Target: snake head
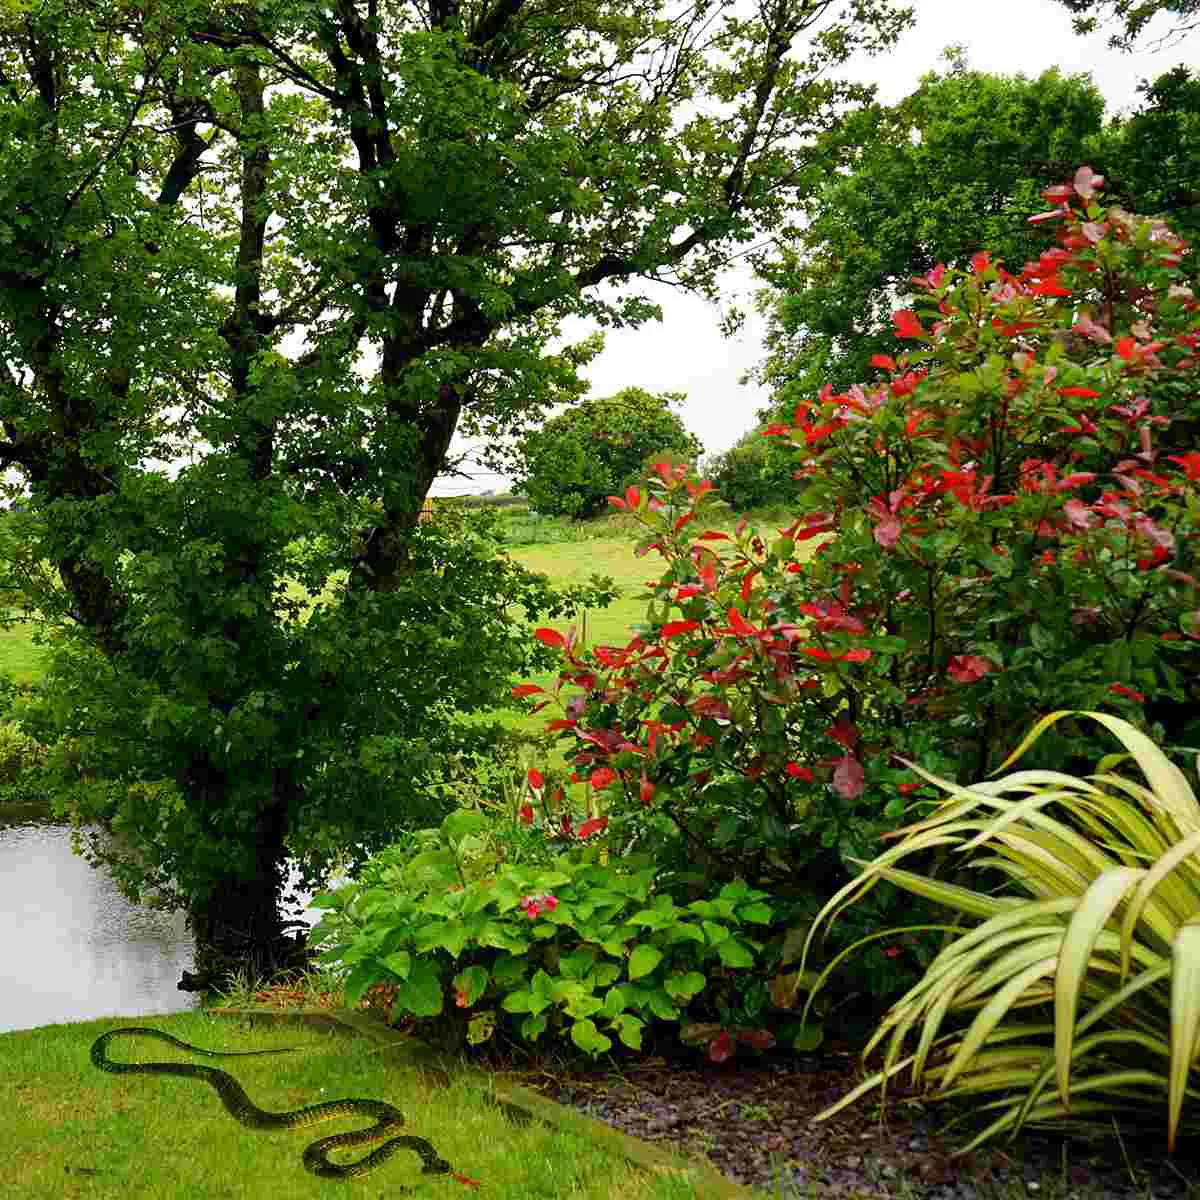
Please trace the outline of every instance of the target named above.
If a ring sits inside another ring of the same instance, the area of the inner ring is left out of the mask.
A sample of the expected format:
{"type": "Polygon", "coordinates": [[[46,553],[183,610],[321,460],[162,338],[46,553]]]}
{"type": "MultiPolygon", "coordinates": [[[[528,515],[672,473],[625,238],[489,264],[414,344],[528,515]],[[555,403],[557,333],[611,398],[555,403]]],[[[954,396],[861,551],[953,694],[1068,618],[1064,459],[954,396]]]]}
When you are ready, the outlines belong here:
{"type": "Polygon", "coordinates": [[[439,1175],[452,1173],[453,1169],[450,1163],[445,1160],[438,1158],[426,1160],[421,1174],[432,1175],[439,1175]]]}

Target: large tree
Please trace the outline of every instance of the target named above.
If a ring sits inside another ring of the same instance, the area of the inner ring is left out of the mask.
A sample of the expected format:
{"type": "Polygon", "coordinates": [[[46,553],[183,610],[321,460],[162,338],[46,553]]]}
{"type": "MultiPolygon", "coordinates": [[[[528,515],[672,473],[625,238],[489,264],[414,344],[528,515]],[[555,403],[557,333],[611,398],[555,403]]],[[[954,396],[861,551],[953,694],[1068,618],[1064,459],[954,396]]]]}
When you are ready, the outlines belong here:
{"type": "Polygon", "coordinates": [[[871,355],[898,352],[889,314],[912,289],[911,280],[940,263],[963,265],[981,246],[1016,268],[1050,242],[1050,235],[1027,224],[1026,218],[1046,206],[1038,193],[1083,162],[1103,129],[1104,99],[1086,76],[1065,77],[1053,69],[1032,80],[1020,75],[998,76],[970,70],[956,57],[949,73],[924,75],[917,90],[892,107],[876,106],[852,113],[831,132],[829,139],[848,149],[849,166],[804,204],[803,217],[771,258],[758,262],[760,276],[772,287],[758,298],[769,317],[768,356],[757,374],[774,391],[773,404],[790,412],[799,397],[813,395],[827,382],[840,391],[868,377],[871,355]]]}
{"type": "Polygon", "coordinates": [[[488,706],[533,652],[505,602],[545,614],[558,601],[513,567],[486,571],[484,544],[417,529],[417,513],[456,432],[508,436],[584,390],[575,370],[599,350],[597,339],[550,352],[565,316],[622,326],[654,316],[654,306],[614,287],[644,277],[712,293],[731,246],[774,226],[828,164],[812,136],[871,92],[834,74],[851,53],[887,49],[910,16],[890,0],[693,1],[671,9],[654,0],[7,0],[0,6],[0,462],[19,473],[25,501],[11,573],[59,637],[52,669],[26,723],[52,740],[76,819],[104,824],[119,836],[100,850],[132,893],[153,885],[182,907],[215,961],[273,962],[280,943],[281,866],[290,852],[317,878],[340,852],[360,856],[411,820],[412,777],[437,756],[453,710],[488,706]]]}

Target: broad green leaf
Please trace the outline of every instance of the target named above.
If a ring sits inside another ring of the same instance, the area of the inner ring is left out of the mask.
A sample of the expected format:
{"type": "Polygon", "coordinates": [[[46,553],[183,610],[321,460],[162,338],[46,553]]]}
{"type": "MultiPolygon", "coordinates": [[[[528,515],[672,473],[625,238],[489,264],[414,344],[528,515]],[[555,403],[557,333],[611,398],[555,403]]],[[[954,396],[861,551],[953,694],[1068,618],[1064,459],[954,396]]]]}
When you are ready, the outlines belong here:
{"type": "Polygon", "coordinates": [[[437,1016],[443,1009],[443,996],[441,979],[434,967],[425,961],[418,959],[413,962],[407,979],[399,985],[395,1001],[398,1006],[418,1017],[437,1016]]]}
{"type": "Polygon", "coordinates": [[[631,954],[628,965],[629,979],[637,979],[653,971],[662,960],[663,956],[662,952],[652,945],[639,945],[631,954]]]}
{"type": "Polygon", "coordinates": [[[598,1031],[592,1019],[586,1019],[574,1021],[571,1030],[571,1039],[582,1050],[594,1057],[611,1049],[613,1041],[598,1031]]]}

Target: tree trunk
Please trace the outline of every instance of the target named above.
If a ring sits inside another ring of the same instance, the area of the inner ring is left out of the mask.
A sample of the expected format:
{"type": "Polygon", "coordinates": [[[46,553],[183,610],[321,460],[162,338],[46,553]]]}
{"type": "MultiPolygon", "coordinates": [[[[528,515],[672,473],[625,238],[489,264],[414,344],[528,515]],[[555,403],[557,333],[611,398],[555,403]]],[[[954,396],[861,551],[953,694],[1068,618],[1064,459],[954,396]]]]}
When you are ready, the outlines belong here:
{"type": "MultiPolygon", "coordinates": [[[[269,804],[259,810],[254,831],[254,856],[249,877],[232,873],[214,883],[208,893],[191,904],[186,919],[195,943],[196,973],[185,972],[179,986],[183,990],[207,990],[227,984],[230,974],[247,974],[250,982],[268,982],[282,972],[308,966],[311,960],[303,932],[289,938],[280,908],[286,876],[288,809],[297,787],[286,771],[276,771],[269,804]]],[[[189,799],[201,812],[224,808],[225,776],[205,763],[197,763],[188,774],[189,799]]]]}

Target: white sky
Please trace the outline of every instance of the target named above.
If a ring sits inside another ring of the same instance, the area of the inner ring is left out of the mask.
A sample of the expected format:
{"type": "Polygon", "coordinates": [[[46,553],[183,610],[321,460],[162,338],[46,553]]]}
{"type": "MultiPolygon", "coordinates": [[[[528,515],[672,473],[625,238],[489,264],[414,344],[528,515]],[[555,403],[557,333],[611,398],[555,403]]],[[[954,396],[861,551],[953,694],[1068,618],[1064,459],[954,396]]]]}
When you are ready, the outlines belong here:
{"type": "MultiPolygon", "coordinates": [[[[1109,30],[1083,38],[1072,32],[1070,11],[1054,0],[912,0],[917,21],[890,56],[863,60],[853,75],[879,85],[879,101],[892,104],[915,89],[920,75],[931,69],[944,69],[940,51],[949,44],[963,44],[969,68],[992,73],[1035,76],[1055,65],[1067,75],[1088,72],[1108,102],[1107,116],[1137,107],[1137,85],[1183,63],[1193,65],[1200,50],[1200,34],[1157,47],[1157,36],[1170,28],[1171,21],[1160,18],[1133,54],[1108,49],[1109,30]]],[[[685,425],[701,440],[708,455],[725,450],[754,424],[754,414],[768,399],[765,389],[737,383],[740,376],[763,359],[763,321],[751,310],[755,281],[748,268],[730,271],[724,284],[724,303],[739,302],[749,315],[738,337],[725,340],[719,331],[720,307],[663,285],[644,283],[636,288],[663,306],[663,322],[650,322],[635,330],[607,331],[605,352],[581,372],[591,383],[591,396],[605,396],[631,385],[653,391],[684,391],[688,398],[681,411],[685,425]]],[[[480,475],[473,480],[447,479],[434,484],[433,495],[505,489],[505,479],[480,475]]],[[[563,330],[569,341],[591,332],[589,323],[572,320],[563,330]]]]}

